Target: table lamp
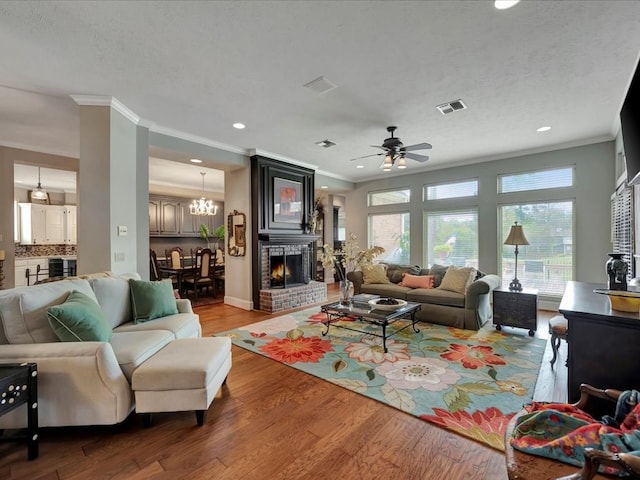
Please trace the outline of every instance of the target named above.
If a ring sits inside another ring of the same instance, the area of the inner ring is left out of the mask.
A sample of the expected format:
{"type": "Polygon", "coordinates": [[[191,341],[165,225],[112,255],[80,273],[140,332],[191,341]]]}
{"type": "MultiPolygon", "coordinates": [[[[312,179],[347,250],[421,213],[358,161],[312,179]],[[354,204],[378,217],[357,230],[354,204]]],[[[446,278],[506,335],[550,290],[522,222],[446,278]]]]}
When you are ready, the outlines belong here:
{"type": "Polygon", "coordinates": [[[522,291],[522,286],[517,277],[518,261],[518,245],[529,245],[529,243],[525,236],[521,225],[519,225],[517,221],[511,227],[508,237],[504,242],[505,245],[515,245],[515,275],[509,286],[509,290],[514,291],[522,291]]]}

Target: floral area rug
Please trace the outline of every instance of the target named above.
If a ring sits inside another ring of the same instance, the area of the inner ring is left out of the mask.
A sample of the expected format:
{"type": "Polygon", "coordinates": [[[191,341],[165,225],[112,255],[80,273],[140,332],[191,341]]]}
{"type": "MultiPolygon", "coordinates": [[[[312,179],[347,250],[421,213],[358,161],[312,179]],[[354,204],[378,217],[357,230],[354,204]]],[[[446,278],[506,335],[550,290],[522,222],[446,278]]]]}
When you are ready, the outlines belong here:
{"type": "MultiPolygon", "coordinates": [[[[218,334],[230,337],[234,344],[392,406],[422,419],[500,450],[504,450],[504,434],[510,418],[531,400],[545,347],[545,340],[528,337],[511,335],[485,328],[477,332],[421,323],[417,323],[420,333],[414,333],[410,326],[387,341],[387,354],[382,347],[382,338],[339,328],[332,323],[328,334],[324,337],[326,315],[314,308],[274,318],[218,334]]],[[[380,333],[380,328],[368,325],[353,318],[338,322],[346,326],[380,333]]]]}

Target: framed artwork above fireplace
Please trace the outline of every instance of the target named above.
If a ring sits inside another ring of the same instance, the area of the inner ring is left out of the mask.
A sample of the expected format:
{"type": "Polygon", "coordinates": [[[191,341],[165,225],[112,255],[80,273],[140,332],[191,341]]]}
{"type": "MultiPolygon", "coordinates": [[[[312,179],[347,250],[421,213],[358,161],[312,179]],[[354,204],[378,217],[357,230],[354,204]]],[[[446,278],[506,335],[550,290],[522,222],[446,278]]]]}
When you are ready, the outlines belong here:
{"type": "Polygon", "coordinates": [[[304,201],[302,193],[302,183],[278,177],[273,177],[273,222],[280,223],[286,223],[301,224],[303,220],[303,209],[304,201]]]}
{"type": "Polygon", "coordinates": [[[254,205],[256,210],[257,234],[271,234],[275,233],[298,234],[308,232],[310,217],[313,207],[314,183],[314,171],[306,168],[256,155],[252,157],[252,173],[253,193],[258,201],[254,205]]]}

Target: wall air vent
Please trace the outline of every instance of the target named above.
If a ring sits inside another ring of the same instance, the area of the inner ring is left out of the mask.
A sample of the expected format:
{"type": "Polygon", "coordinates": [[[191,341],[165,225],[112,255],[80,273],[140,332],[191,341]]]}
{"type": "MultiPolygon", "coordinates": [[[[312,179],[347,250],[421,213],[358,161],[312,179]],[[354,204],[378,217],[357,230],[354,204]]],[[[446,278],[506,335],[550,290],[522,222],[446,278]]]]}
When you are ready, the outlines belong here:
{"type": "Polygon", "coordinates": [[[441,104],[436,107],[443,115],[449,114],[459,110],[463,110],[467,108],[461,99],[441,104]]]}

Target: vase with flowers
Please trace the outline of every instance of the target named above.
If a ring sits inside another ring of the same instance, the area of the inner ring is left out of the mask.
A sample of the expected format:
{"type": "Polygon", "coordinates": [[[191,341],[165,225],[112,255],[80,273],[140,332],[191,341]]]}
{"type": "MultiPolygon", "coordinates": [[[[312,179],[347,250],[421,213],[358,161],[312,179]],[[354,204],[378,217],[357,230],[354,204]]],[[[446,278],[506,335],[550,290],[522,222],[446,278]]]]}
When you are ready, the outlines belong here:
{"type": "Polygon", "coordinates": [[[326,244],[322,248],[320,259],[324,268],[330,268],[334,274],[337,273],[340,281],[340,301],[343,306],[350,306],[353,295],[353,283],[347,277],[348,273],[356,270],[373,263],[374,258],[383,253],[385,249],[379,246],[375,246],[365,249],[360,249],[357,240],[357,236],[353,233],[349,233],[348,237],[340,249],[335,249],[326,244]]]}

